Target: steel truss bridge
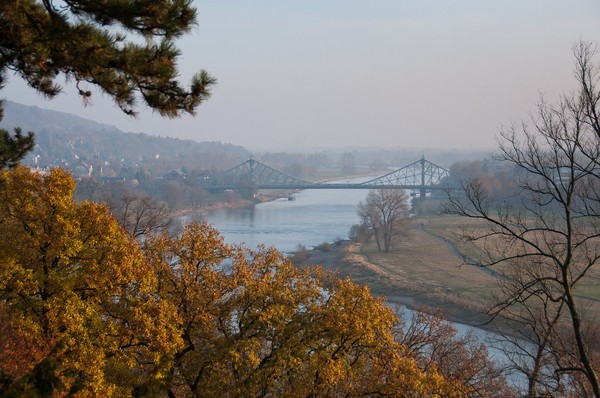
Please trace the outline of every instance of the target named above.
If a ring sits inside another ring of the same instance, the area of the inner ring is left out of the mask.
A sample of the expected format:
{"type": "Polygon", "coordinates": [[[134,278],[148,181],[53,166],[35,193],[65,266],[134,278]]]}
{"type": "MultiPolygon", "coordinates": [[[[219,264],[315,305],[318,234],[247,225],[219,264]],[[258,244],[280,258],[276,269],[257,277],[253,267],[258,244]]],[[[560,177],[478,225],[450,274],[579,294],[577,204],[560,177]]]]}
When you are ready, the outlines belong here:
{"type": "Polygon", "coordinates": [[[201,186],[208,189],[224,190],[253,189],[262,190],[273,189],[291,189],[296,190],[313,189],[406,189],[419,190],[421,198],[425,197],[426,190],[438,189],[442,188],[440,183],[443,178],[449,176],[449,170],[432,163],[421,157],[421,159],[387,174],[361,183],[319,183],[303,180],[280,171],[255,160],[251,159],[212,177],[203,180],[201,186]]]}

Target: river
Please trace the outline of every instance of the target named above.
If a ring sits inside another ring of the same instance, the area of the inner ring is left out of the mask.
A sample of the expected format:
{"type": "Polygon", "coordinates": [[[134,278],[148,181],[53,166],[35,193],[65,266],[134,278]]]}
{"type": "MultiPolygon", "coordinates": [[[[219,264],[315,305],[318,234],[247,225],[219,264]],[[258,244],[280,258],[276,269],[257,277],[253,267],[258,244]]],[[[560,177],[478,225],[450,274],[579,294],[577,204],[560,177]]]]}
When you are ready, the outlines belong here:
{"type": "Polygon", "coordinates": [[[309,249],[324,242],[332,242],[337,239],[346,239],[351,226],[359,222],[357,207],[358,203],[366,197],[368,190],[318,189],[320,190],[304,190],[293,194],[294,201],[284,198],[258,204],[253,207],[219,209],[203,214],[204,219],[218,229],[228,243],[241,243],[250,248],[254,248],[261,243],[268,247],[273,246],[283,252],[288,253],[295,250],[300,243],[309,249]]]}

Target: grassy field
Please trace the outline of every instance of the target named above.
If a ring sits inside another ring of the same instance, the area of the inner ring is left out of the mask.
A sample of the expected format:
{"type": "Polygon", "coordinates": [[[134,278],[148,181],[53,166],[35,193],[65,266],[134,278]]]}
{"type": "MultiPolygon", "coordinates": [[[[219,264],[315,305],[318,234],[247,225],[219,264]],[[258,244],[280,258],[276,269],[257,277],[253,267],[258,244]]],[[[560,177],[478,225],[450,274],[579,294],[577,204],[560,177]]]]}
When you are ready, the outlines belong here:
{"type": "MultiPolygon", "coordinates": [[[[420,221],[424,223],[426,230],[453,241],[459,249],[461,253],[475,259],[479,258],[484,255],[481,247],[472,242],[466,242],[459,239],[461,231],[465,229],[482,231],[486,229],[486,225],[481,222],[458,217],[446,216],[437,216],[433,218],[425,218],[420,221]]],[[[580,281],[575,291],[576,295],[585,301],[585,304],[590,306],[589,316],[595,317],[600,319],[600,264],[589,269],[586,274],[586,277],[580,281]]],[[[493,270],[502,273],[502,266],[496,266],[493,270]]]]}
{"type": "MultiPolygon", "coordinates": [[[[385,295],[390,302],[402,303],[414,308],[424,305],[442,309],[451,320],[475,325],[484,323],[489,319],[485,312],[491,306],[493,293],[498,293],[498,274],[489,271],[502,272],[498,267],[494,270],[464,263],[462,255],[475,259],[482,255],[482,251],[475,243],[459,240],[460,232],[465,228],[484,228],[483,224],[452,216],[432,216],[413,219],[408,235],[387,254],[379,253],[374,243],[360,245],[352,243],[345,244],[328,252],[313,251],[305,264],[321,264],[328,268],[336,271],[342,276],[350,276],[355,282],[369,285],[374,295],[385,295]]],[[[576,292],[588,306],[587,315],[600,318],[600,267],[596,267],[576,292]]]]}

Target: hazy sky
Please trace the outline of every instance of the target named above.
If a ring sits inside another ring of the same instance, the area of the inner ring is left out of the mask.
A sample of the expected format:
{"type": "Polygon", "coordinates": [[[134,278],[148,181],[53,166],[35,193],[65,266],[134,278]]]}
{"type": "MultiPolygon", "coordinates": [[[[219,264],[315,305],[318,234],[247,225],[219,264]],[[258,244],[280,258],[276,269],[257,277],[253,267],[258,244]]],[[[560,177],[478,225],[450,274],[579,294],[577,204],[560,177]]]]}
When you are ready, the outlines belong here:
{"type": "Polygon", "coordinates": [[[192,74],[204,68],[220,80],[210,100],[200,107],[195,117],[187,116],[175,120],[163,119],[143,107],[135,120],[123,115],[109,100],[98,93],[94,94],[91,106],[83,107],[74,87],[65,84],[64,93],[52,101],[45,100],[14,76],[0,95],[13,101],[72,113],[130,131],[206,141],[220,141],[255,148],[272,148],[287,151],[318,147],[435,147],[475,149],[493,147],[499,127],[525,118],[533,110],[541,92],[549,99],[574,88],[571,46],[579,39],[600,42],[600,3],[596,0],[464,0],[257,0],[250,1],[202,0],[197,2],[199,27],[177,43],[183,54],[179,61],[182,82],[188,82],[192,74]]]}

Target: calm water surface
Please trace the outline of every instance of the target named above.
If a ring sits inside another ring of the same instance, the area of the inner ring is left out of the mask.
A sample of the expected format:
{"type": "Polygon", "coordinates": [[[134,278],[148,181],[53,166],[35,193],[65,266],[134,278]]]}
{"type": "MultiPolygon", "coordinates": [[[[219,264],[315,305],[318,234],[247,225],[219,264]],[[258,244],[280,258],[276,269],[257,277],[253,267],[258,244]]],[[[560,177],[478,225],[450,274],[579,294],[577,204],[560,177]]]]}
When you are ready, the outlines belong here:
{"type": "Polygon", "coordinates": [[[294,194],[295,200],[289,200],[285,198],[259,204],[253,207],[246,208],[220,209],[203,214],[204,219],[215,226],[225,238],[228,243],[243,243],[246,247],[253,248],[260,244],[275,247],[281,251],[289,253],[297,248],[298,244],[304,244],[308,249],[325,242],[332,242],[338,238],[346,239],[352,225],[359,223],[357,208],[358,203],[366,197],[368,190],[360,190],[320,189],[318,190],[304,190],[294,194]]]}

